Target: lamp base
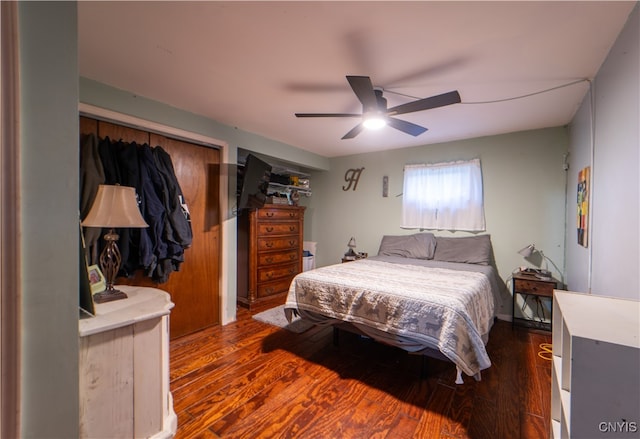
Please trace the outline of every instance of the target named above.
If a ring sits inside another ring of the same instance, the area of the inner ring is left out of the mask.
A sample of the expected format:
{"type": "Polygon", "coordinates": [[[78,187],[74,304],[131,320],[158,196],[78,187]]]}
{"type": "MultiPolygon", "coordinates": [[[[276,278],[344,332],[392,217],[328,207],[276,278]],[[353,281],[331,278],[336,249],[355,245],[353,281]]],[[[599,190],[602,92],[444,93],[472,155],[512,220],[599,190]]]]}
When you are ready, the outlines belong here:
{"type": "Polygon", "coordinates": [[[95,303],[104,303],[124,299],[128,297],[124,292],[114,289],[110,289],[112,290],[107,290],[96,294],[92,297],[95,303]]]}

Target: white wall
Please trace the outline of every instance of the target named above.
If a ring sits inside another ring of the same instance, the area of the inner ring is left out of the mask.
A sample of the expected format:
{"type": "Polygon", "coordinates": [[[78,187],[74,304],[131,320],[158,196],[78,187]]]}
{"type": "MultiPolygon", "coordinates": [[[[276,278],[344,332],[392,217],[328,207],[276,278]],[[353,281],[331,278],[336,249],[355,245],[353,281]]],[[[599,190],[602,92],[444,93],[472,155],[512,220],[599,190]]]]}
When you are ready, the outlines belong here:
{"type": "Polygon", "coordinates": [[[20,155],[21,167],[20,190],[21,309],[21,368],[20,385],[22,438],[70,438],[78,436],[79,403],[78,370],[79,229],[78,198],[78,92],[76,2],[20,2],[18,8],[20,71],[20,155]]]}
{"type": "MultiPolygon", "coordinates": [[[[491,235],[497,267],[502,278],[506,281],[514,269],[521,265],[529,265],[516,251],[533,242],[562,269],[564,262],[565,173],[562,166],[568,143],[566,128],[558,127],[447,143],[343,157],[331,159],[331,171],[312,173],[311,184],[313,191],[305,218],[305,239],[318,242],[317,266],[339,263],[350,237],[355,236],[358,250],[376,255],[382,235],[387,234],[395,235],[416,232],[401,229],[401,199],[404,165],[408,163],[440,162],[479,157],[482,163],[487,231],[491,235]],[[344,178],[347,169],[365,167],[355,192],[341,189],[346,185],[344,178]],[[389,176],[389,197],[382,198],[382,177],[389,176]]],[[[501,314],[511,314],[509,298],[505,297],[505,302],[501,314]]]]}
{"type": "Polygon", "coordinates": [[[586,97],[579,111],[570,126],[570,171],[567,190],[567,263],[568,285],[570,289],[598,294],[640,299],[640,180],[639,176],[640,162],[640,23],[639,7],[637,4],[626,25],[612,48],[594,80],[591,94],[586,97]],[[570,215],[575,211],[577,172],[586,166],[591,166],[592,172],[591,224],[589,248],[579,247],[576,240],[576,219],[570,215]]]}

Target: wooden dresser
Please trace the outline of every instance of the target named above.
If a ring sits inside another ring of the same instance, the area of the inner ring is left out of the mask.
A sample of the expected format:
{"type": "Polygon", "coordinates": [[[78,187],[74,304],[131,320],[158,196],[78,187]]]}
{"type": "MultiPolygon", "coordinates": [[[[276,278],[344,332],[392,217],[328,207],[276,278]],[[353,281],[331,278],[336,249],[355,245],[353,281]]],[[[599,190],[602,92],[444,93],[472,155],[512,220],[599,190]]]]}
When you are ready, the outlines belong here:
{"type": "Polygon", "coordinates": [[[268,302],[283,303],[293,277],[302,271],[304,207],[267,204],[262,208],[244,212],[238,217],[238,303],[249,308],[255,305],[268,302]]]}

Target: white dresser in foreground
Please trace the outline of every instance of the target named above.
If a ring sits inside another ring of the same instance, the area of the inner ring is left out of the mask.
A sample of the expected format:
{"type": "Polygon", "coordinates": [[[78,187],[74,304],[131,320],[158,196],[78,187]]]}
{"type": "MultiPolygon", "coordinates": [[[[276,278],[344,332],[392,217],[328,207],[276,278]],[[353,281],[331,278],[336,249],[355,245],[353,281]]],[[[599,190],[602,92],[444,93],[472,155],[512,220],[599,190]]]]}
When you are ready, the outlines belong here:
{"type": "Polygon", "coordinates": [[[551,438],[640,438],[640,302],[631,300],[555,290],[553,305],[553,356],[551,402],[551,438]]]}
{"type": "Polygon", "coordinates": [[[170,438],[175,436],[177,421],[169,386],[169,314],[174,305],[166,292],[152,288],[129,286],[117,286],[129,296],[125,299],[96,305],[96,316],[80,319],[79,326],[80,438],[170,438]]]}

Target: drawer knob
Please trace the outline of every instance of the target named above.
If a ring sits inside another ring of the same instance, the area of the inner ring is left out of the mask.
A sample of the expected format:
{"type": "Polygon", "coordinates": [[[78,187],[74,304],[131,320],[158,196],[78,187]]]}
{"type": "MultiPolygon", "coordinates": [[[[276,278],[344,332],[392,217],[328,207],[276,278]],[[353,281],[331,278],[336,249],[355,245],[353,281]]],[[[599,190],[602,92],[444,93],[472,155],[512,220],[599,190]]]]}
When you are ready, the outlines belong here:
{"type": "Polygon", "coordinates": [[[274,291],[273,287],[269,287],[265,289],[265,292],[268,294],[272,294],[274,291]]]}
{"type": "Polygon", "coordinates": [[[268,272],[265,274],[266,278],[271,279],[273,276],[273,272],[268,272]]]}
{"type": "Polygon", "coordinates": [[[267,232],[271,232],[273,231],[273,227],[267,227],[266,230],[267,232]]]}
{"type": "Polygon", "coordinates": [[[274,213],[272,212],[266,212],[266,216],[269,217],[273,217],[274,215],[274,213]]]}
{"type": "Polygon", "coordinates": [[[291,246],[295,245],[296,241],[294,240],[289,240],[289,243],[291,246]]]}
{"type": "Polygon", "coordinates": [[[271,257],[267,257],[266,260],[267,263],[271,263],[273,262],[273,258],[271,257]]]}
{"type": "Polygon", "coordinates": [[[272,241],[269,241],[265,243],[265,246],[268,248],[272,248],[274,244],[272,241]]]}
{"type": "Polygon", "coordinates": [[[291,232],[295,231],[295,226],[290,226],[289,229],[291,232]]]}

